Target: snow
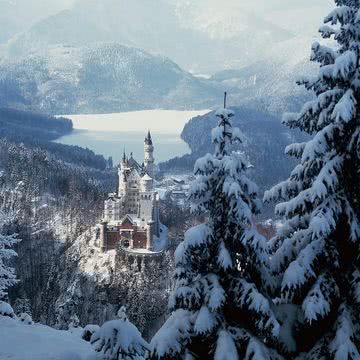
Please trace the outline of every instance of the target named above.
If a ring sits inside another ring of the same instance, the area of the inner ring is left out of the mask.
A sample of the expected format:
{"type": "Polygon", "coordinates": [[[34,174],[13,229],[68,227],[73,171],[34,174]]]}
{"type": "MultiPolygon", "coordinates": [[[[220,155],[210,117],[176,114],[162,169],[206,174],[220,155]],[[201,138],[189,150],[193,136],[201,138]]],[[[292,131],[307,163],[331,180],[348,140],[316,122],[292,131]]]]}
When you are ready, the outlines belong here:
{"type": "Polygon", "coordinates": [[[246,307],[250,310],[254,310],[258,313],[261,313],[264,317],[268,319],[265,323],[262,321],[257,321],[257,326],[261,329],[271,330],[274,337],[278,337],[280,332],[280,325],[277,320],[274,316],[272,312],[271,305],[267,297],[260,293],[254,284],[250,283],[245,280],[241,279],[239,282],[241,287],[241,294],[239,299],[242,306],[246,307]]]}
{"type": "Polygon", "coordinates": [[[215,116],[220,117],[225,117],[229,118],[235,116],[235,114],[232,110],[225,108],[221,109],[219,109],[215,112],[215,116]]]}
{"type": "Polygon", "coordinates": [[[94,352],[89,343],[84,341],[70,332],[57,330],[40,324],[28,325],[18,320],[0,316],[0,359],[23,360],[86,360],[94,352]]]}
{"type": "MultiPolygon", "coordinates": [[[[149,344],[144,340],[136,327],[126,319],[123,320],[119,319],[109,321],[103,324],[99,330],[95,332],[91,339],[91,342],[94,346],[95,351],[99,352],[105,355],[105,359],[117,359],[127,358],[126,355],[137,360],[144,359],[145,351],[149,349],[149,344]]],[[[101,355],[99,358],[104,359],[101,355]]]]}
{"type": "Polygon", "coordinates": [[[316,278],[316,275],[314,271],[314,263],[318,256],[324,249],[324,239],[319,239],[308,244],[299,254],[297,259],[290,264],[284,274],[282,284],[282,288],[284,292],[287,288],[295,288],[302,285],[310,278],[316,278]]]}
{"type": "Polygon", "coordinates": [[[178,246],[175,252],[175,263],[178,264],[185,260],[185,252],[188,247],[196,247],[202,244],[207,241],[208,237],[211,233],[209,228],[206,224],[202,224],[189,229],[185,234],[185,238],[183,242],[178,246]]]}
{"type": "Polygon", "coordinates": [[[195,332],[199,334],[205,333],[211,331],[215,325],[216,322],[214,316],[211,312],[207,306],[202,306],[197,316],[194,327],[195,332]]]}
{"type": "Polygon", "coordinates": [[[21,313],[19,316],[19,320],[24,323],[28,325],[32,325],[33,323],[32,319],[30,315],[26,313],[21,313]]]}
{"type": "Polygon", "coordinates": [[[1,301],[0,302],[0,316],[2,315],[4,316],[13,317],[15,316],[13,308],[7,302],[1,301]]]}
{"type": "Polygon", "coordinates": [[[233,263],[229,252],[226,248],[224,242],[221,242],[220,247],[220,249],[217,261],[218,261],[219,265],[225,270],[226,270],[233,267],[233,263]]]}
{"type": "Polygon", "coordinates": [[[153,352],[156,350],[158,357],[162,357],[167,354],[170,356],[180,353],[182,348],[182,343],[183,339],[187,338],[191,327],[191,323],[193,319],[193,314],[189,311],[180,309],[171,314],[165,323],[155,335],[152,340],[150,346],[153,352]]]}
{"type": "Polygon", "coordinates": [[[349,88],[346,92],[336,105],[333,111],[333,117],[337,122],[346,121],[344,122],[349,122],[355,116],[356,112],[356,106],[357,102],[354,96],[353,90],[349,88]]]}
{"type": "Polygon", "coordinates": [[[356,346],[353,341],[354,335],[354,325],[350,314],[348,310],[344,304],[340,308],[341,314],[338,319],[336,333],[334,340],[330,344],[330,348],[334,356],[334,360],[360,359],[360,354],[356,346]]]}
{"type": "MultiPolygon", "coordinates": [[[[320,276],[316,282],[303,302],[302,308],[305,318],[310,324],[314,321],[318,320],[319,317],[323,318],[330,312],[331,306],[331,300],[329,296],[329,292],[322,291],[322,288],[327,288],[326,279],[324,276],[320,276]]],[[[332,285],[335,289],[337,285],[333,283],[332,285]]]]}
{"type": "Polygon", "coordinates": [[[228,331],[225,330],[221,330],[218,337],[214,359],[215,360],[237,360],[240,358],[239,357],[234,340],[228,331]]]}
{"type": "Polygon", "coordinates": [[[88,324],[82,329],[81,333],[81,337],[83,340],[90,341],[91,337],[94,333],[100,329],[99,325],[92,324],[88,324]]]}

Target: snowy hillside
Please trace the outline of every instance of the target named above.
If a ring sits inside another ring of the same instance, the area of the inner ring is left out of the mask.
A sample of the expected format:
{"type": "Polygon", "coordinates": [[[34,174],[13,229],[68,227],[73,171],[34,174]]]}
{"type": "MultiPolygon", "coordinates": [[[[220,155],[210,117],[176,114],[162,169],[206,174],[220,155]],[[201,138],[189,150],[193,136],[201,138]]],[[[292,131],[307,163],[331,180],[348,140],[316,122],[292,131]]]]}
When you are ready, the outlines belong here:
{"type": "Polygon", "coordinates": [[[155,56],[138,49],[112,43],[79,48],[64,46],[55,46],[19,59],[8,61],[4,60],[0,65],[0,92],[2,100],[8,106],[26,106],[36,110],[41,110],[51,113],[88,113],[111,112],[157,108],[187,109],[196,108],[207,108],[213,105],[217,99],[221,98],[220,93],[211,83],[196,78],[183,70],[167,58],[160,56],[155,56]],[[5,102],[8,97],[10,102],[5,102]]]}
{"type": "Polygon", "coordinates": [[[16,319],[0,316],[0,359],[23,360],[85,360],[94,353],[90,343],[86,342],[80,338],[79,333],[73,333],[66,331],[56,330],[47,326],[39,324],[28,325],[23,323],[16,319]]]}
{"type": "Polygon", "coordinates": [[[296,85],[296,81],[302,77],[317,73],[318,65],[309,62],[311,50],[311,44],[307,38],[303,36],[299,36],[290,40],[279,43],[270,51],[266,59],[257,61],[250,65],[237,69],[230,69],[219,72],[213,75],[211,80],[221,83],[224,88],[235,88],[230,95],[230,102],[233,104],[246,106],[281,116],[284,112],[293,111],[298,111],[301,105],[309,96],[305,89],[296,85]]]}

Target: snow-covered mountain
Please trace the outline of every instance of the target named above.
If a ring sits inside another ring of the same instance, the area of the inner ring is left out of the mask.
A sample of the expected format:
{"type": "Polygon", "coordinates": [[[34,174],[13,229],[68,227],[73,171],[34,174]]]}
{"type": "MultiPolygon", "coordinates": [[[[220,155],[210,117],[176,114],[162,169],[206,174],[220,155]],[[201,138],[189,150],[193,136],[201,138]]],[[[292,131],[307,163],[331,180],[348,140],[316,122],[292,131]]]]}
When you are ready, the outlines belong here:
{"type": "Polygon", "coordinates": [[[157,108],[187,109],[196,108],[206,108],[213,105],[217,100],[221,99],[220,91],[208,81],[196,78],[182,69],[169,59],[162,56],[155,56],[138,49],[128,47],[113,43],[78,48],[66,46],[53,46],[34,54],[20,58],[15,61],[3,61],[0,65],[0,87],[2,106],[25,107],[50,113],[86,113],[109,112],[157,108]]]}
{"type": "MultiPolygon", "coordinates": [[[[317,1],[305,0],[300,3],[291,4],[284,0],[247,0],[241,1],[229,0],[224,4],[214,0],[197,0],[190,3],[177,0],[159,0],[155,2],[144,0],[102,0],[69,0],[61,5],[58,0],[46,9],[43,0],[35,0],[36,8],[44,7],[43,16],[38,15],[25,31],[21,31],[10,39],[3,48],[2,55],[3,62],[17,64],[5,67],[5,71],[11,70],[7,78],[20,83],[21,91],[6,91],[12,102],[34,105],[35,110],[75,112],[105,112],[159,107],[190,108],[208,107],[219,102],[221,96],[213,87],[230,92],[230,103],[237,105],[241,104],[277,114],[298,108],[304,99],[304,92],[294,84],[298,77],[311,73],[316,66],[309,63],[310,45],[316,38],[321,16],[326,14],[330,4],[324,0],[317,1]],[[127,46],[145,49],[149,54],[140,62],[149,64],[139,69],[139,57],[127,54],[119,57],[112,55],[99,55],[110,45],[98,46],[110,42],[116,42],[127,46]],[[168,57],[181,67],[195,74],[214,74],[210,81],[198,80],[183,71],[180,80],[178,67],[169,61],[161,63],[163,59],[150,53],[168,57]],[[158,76],[149,70],[155,68],[162,74],[158,76]],[[108,59],[106,67],[104,62],[100,58],[108,59]]],[[[23,0],[12,2],[12,11],[19,10],[21,16],[27,7],[23,0]]],[[[7,21],[16,18],[12,12],[7,21]]]]}
{"type": "Polygon", "coordinates": [[[197,3],[191,6],[191,11],[181,2],[173,0],[159,0],[155,2],[150,2],[146,0],[134,0],[130,2],[125,0],[79,0],[72,8],[63,10],[56,14],[43,19],[34,24],[30,29],[20,33],[10,39],[7,45],[7,53],[11,56],[22,55],[30,51],[56,44],[68,44],[74,46],[82,46],[97,42],[104,42],[114,41],[131,46],[137,47],[167,56],[186,69],[197,71],[215,71],[228,67],[246,64],[254,58],[260,48],[268,48],[280,41],[288,39],[292,36],[290,32],[251,12],[239,11],[229,16],[227,11],[208,13],[206,6],[198,8],[197,3]]]}
{"type": "MultiPolygon", "coordinates": [[[[61,43],[76,46],[82,46],[97,42],[112,41],[144,49],[151,52],[157,52],[169,57],[185,69],[203,73],[211,73],[225,69],[247,65],[267,58],[267,52],[272,50],[279,42],[285,41],[301,34],[309,39],[316,33],[321,16],[325,15],[329,7],[329,2],[325,0],[312,1],[305,0],[300,3],[292,3],[282,0],[246,0],[242,1],[228,0],[224,3],[214,0],[196,0],[191,2],[176,0],[159,0],[152,2],[145,0],[68,0],[64,2],[57,0],[45,5],[45,0],[36,0],[31,2],[37,13],[23,0],[19,0],[7,5],[8,14],[4,11],[0,12],[6,14],[7,21],[15,21],[22,25],[17,28],[18,35],[12,36],[7,45],[7,52],[11,57],[47,46],[61,43]]],[[[0,3],[0,10],[7,8],[0,3]]],[[[8,40],[9,35],[3,39],[8,40]]]]}
{"type": "Polygon", "coordinates": [[[224,88],[233,89],[230,94],[230,104],[243,105],[280,116],[285,112],[290,111],[298,111],[304,100],[309,98],[309,94],[305,91],[304,87],[298,86],[296,83],[298,79],[315,74],[318,68],[317,64],[310,62],[311,42],[305,37],[298,36],[294,39],[280,43],[272,49],[267,58],[237,69],[230,69],[219,72],[212,76],[211,80],[218,82],[220,87],[224,88]]]}

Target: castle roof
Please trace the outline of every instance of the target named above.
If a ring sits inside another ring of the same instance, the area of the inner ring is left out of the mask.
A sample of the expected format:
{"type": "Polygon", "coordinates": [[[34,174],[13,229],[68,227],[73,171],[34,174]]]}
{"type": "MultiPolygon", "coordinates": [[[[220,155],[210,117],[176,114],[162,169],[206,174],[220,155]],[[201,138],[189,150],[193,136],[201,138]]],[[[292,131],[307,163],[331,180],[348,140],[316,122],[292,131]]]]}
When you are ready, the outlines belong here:
{"type": "Polygon", "coordinates": [[[146,145],[153,145],[151,134],[149,129],[147,136],[145,137],[145,141],[144,141],[146,145]]]}
{"type": "Polygon", "coordinates": [[[131,154],[131,156],[128,160],[128,164],[129,168],[134,169],[136,169],[140,174],[142,171],[142,167],[132,156],[131,154]]]}
{"type": "Polygon", "coordinates": [[[146,173],[142,178],[142,180],[148,181],[152,181],[153,179],[146,173]]]}

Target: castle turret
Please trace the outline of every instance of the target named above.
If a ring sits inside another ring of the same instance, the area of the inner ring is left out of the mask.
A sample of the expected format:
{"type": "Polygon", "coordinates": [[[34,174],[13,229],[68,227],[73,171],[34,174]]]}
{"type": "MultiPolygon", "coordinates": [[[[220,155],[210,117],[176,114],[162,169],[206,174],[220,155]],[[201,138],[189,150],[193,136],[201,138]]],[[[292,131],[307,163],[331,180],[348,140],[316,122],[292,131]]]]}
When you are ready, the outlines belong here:
{"type": "Polygon", "coordinates": [[[107,227],[108,223],[105,221],[103,221],[100,225],[100,248],[102,252],[105,252],[106,250],[106,241],[107,227]]]}
{"type": "Polygon", "coordinates": [[[128,166],[128,162],[124,149],[123,157],[121,163],[119,167],[118,174],[119,180],[118,195],[121,196],[125,194],[126,194],[127,183],[126,170],[128,166]]]}
{"type": "Polygon", "coordinates": [[[155,161],[154,156],[154,148],[150,132],[149,130],[148,133],[146,137],[145,136],[144,147],[144,164],[146,172],[148,173],[151,178],[154,178],[154,165],[155,161]]]}
{"type": "Polygon", "coordinates": [[[153,179],[147,174],[145,174],[141,179],[140,186],[141,186],[140,188],[142,192],[152,192],[153,190],[153,179]]]}
{"type": "Polygon", "coordinates": [[[154,232],[154,221],[150,220],[147,224],[147,234],[146,249],[149,250],[153,250],[154,232]]]}

